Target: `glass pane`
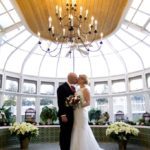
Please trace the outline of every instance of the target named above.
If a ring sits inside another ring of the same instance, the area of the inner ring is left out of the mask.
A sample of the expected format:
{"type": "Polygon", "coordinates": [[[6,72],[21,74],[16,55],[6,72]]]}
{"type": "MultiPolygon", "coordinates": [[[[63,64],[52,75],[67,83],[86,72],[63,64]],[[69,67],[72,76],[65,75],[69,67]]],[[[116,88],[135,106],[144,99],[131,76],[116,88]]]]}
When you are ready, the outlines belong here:
{"type": "Polygon", "coordinates": [[[15,48],[7,44],[5,44],[1,46],[0,49],[0,67],[2,70],[8,57],[14,49],[15,48]]]}
{"type": "Polygon", "coordinates": [[[0,88],[2,88],[2,75],[0,73],[0,88]]]}
{"type": "Polygon", "coordinates": [[[112,113],[116,114],[118,111],[122,111],[126,116],[127,112],[127,100],[126,96],[122,96],[118,97],[113,97],[113,110],[114,112],[112,113]]]}
{"type": "Polygon", "coordinates": [[[6,80],[6,85],[5,90],[9,91],[16,92],[20,89],[18,87],[19,85],[19,79],[13,78],[15,79],[11,78],[12,79],[8,78],[6,80]]]}
{"type": "Polygon", "coordinates": [[[16,23],[20,21],[20,19],[18,15],[15,10],[10,11],[9,13],[13,19],[16,23]]]}
{"type": "Polygon", "coordinates": [[[129,81],[130,88],[131,92],[133,90],[138,90],[143,88],[143,82],[141,78],[142,77],[136,77],[134,78],[130,78],[129,81]]]}
{"type": "Polygon", "coordinates": [[[148,74],[146,75],[147,87],[150,88],[150,74],[148,74]]]}
{"type": "Polygon", "coordinates": [[[100,83],[95,83],[94,88],[94,94],[107,94],[109,91],[108,83],[107,82],[104,82],[100,83]]]}
{"type": "Polygon", "coordinates": [[[41,85],[40,92],[41,94],[45,94],[49,95],[50,94],[54,94],[54,84],[48,83],[42,83],[41,85]]]}
{"type": "Polygon", "coordinates": [[[0,2],[0,14],[4,13],[5,12],[6,12],[4,8],[0,2]]]}
{"type": "Polygon", "coordinates": [[[117,92],[122,92],[126,91],[125,82],[124,80],[120,81],[112,81],[112,92],[116,93],[117,92]]]}
{"type": "Polygon", "coordinates": [[[41,98],[40,101],[40,114],[41,112],[43,107],[46,106],[50,107],[53,106],[53,99],[49,98],[48,98],[44,97],[46,98],[41,98]]]}
{"type": "Polygon", "coordinates": [[[142,11],[143,11],[148,14],[150,14],[150,6],[149,8],[150,3],[149,0],[144,0],[139,9],[142,11]]]}
{"type": "Polygon", "coordinates": [[[145,112],[145,99],[144,95],[131,95],[130,97],[131,101],[131,105],[133,118],[133,121],[137,121],[142,118],[142,114],[145,112]]]}
{"type": "Polygon", "coordinates": [[[16,115],[17,109],[16,104],[17,100],[17,96],[15,95],[4,95],[3,100],[3,106],[6,113],[5,112],[7,119],[8,120],[6,120],[8,124],[9,125],[13,124],[16,120],[16,115]]]}
{"type": "Polygon", "coordinates": [[[11,0],[3,0],[0,2],[2,2],[7,10],[13,9],[13,7],[10,1],[11,0]]]}
{"type": "Polygon", "coordinates": [[[23,97],[22,100],[22,105],[21,109],[22,121],[25,121],[25,112],[28,108],[32,108],[35,109],[35,98],[27,97],[23,97]]]}
{"type": "Polygon", "coordinates": [[[109,110],[108,99],[106,98],[98,98],[96,99],[97,105],[96,107],[101,110],[102,113],[110,111],[109,110]]]}
{"type": "Polygon", "coordinates": [[[23,91],[24,93],[28,93],[32,94],[30,93],[35,94],[36,92],[36,82],[32,81],[34,82],[30,81],[32,82],[26,82],[26,80],[23,84],[23,91]]]}
{"type": "Polygon", "coordinates": [[[22,68],[22,65],[26,56],[28,53],[24,51],[22,51],[18,49],[15,53],[13,53],[12,57],[10,57],[8,61],[6,66],[6,70],[9,71],[13,72],[20,73],[22,68]]]}
{"type": "Polygon", "coordinates": [[[140,26],[144,26],[147,21],[149,18],[149,16],[143,13],[139,12],[138,11],[132,21],[134,23],[140,26]],[[141,19],[138,18],[143,18],[141,19]]]}
{"type": "Polygon", "coordinates": [[[8,14],[2,14],[4,15],[0,15],[0,20],[4,20],[2,21],[1,22],[1,26],[4,28],[6,28],[14,24],[12,20],[9,16],[8,14]]]}

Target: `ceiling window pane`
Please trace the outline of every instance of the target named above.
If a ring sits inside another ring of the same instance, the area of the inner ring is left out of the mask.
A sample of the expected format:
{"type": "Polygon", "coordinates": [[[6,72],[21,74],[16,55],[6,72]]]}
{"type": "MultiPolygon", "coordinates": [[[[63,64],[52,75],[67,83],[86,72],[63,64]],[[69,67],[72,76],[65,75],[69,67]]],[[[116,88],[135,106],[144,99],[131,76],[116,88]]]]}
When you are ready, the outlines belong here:
{"type": "Polygon", "coordinates": [[[0,49],[0,67],[2,70],[4,66],[7,59],[10,54],[14,49],[15,48],[7,44],[5,44],[1,46],[0,49]]]}
{"type": "Polygon", "coordinates": [[[3,12],[7,12],[6,11],[0,2],[0,14],[5,13],[3,12]]]}
{"type": "Polygon", "coordinates": [[[137,43],[138,41],[139,43],[139,40],[133,37],[133,36],[122,30],[120,30],[116,33],[121,40],[125,42],[123,43],[125,43],[129,46],[131,46],[137,43]]]}
{"type": "Polygon", "coordinates": [[[2,2],[7,10],[13,9],[13,7],[10,1],[11,0],[3,0],[0,2],[2,2]]]}
{"type": "Polygon", "coordinates": [[[24,30],[23,25],[22,27],[12,30],[9,32],[7,32],[3,38],[6,42],[7,41],[12,38],[16,36],[16,35],[24,30]]]}
{"type": "Polygon", "coordinates": [[[108,94],[109,90],[108,83],[106,82],[95,82],[94,85],[94,94],[108,94]]]}
{"type": "Polygon", "coordinates": [[[20,21],[20,19],[18,15],[15,10],[10,11],[9,13],[13,19],[16,23],[20,21]]]}
{"type": "Polygon", "coordinates": [[[24,80],[23,87],[23,92],[26,93],[35,94],[37,90],[37,87],[36,89],[37,85],[37,82],[36,81],[28,80],[24,80]]]}
{"type": "Polygon", "coordinates": [[[141,42],[140,43],[134,46],[133,48],[140,56],[141,57],[144,64],[145,69],[146,68],[149,68],[150,66],[149,55],[150,57],[150,47],[147,45],[141,42]]]}
{"type": "MultiPolygon", "coordinates": [[[[25,64],[24,68],[23,73],[27,75],[33,75],[37,76],[39,72],[40,67],[39,69],[39,67],[43,57],[39,55],[30,55],[32,56],[28,57],[28,60],[25,64]]],[[[52,71],[51,68],[47,68],[51,71],[52,71]]],[[[49,63],[47,66],[49,67],[49,63]]]]}
{"type": "Polygon", "coordinates": [[[132,72],[140,70],[144,69],[143,68],[143,67],[140,57],[131,49],[126,49],[128,50],[121,51],[120,54],[124,60],[126,65],[127,69],[128,72],[132,72]]]}
{"type": "Polygon", "coordinates": [[[144,0],[139,9],[140,10],[150,15],[150,6],[149,8],[150,3],[149,0],[144,0]]]}
{"type": "Polygon", "coordinates": [[[139,8],[138,7],[143,0],[133,0],[131,6],[131,7],[135,8],[139,8]]]}
{"type": "Polygon", "coordinates": [[[129,79],[129,83],[130,89],[131,91],[136,90],[144,89],[143,88],[143,82],[141,76],[136,77],[130,78],[129,79]]]}
{"type": "Polygon", "coordinates": [[[12,71],[13,72],[20,73],[21,71],[22,65],[24,61],[24,60],[28,53],[25,52],[18,49],[15,53],[13,53],[12,57],[10,57],[7,63],[6,68],[7,71],[12,71]]]}
{"type": "Polygon", "coordinates": [[[14,24],[14,23],[11,18],[10,18],[8,14],[2,14],[4,15],[0,15],[0,20],[4,20],[0,22],[2,23],[1,24],[2,28],[6,28],[14,24]]]}
{"type": "Polygon", "coordinates": [[[144,25],[147,21],[149,18],[149,16],[140,12],[137,12],[135,16],[132,21],[134,23],[140,26],[144,26],[144,25]],[[141,18],[143,19],[138,19],[141,18]]]}
{"type": "Polygon", "coordinates": [[[22,45],[24,41],[30,36],[32,35],[27,31],[25,31],[23,32],[17,36],[12,39],[9,43],[15,46],[16,47],[18,47],[21,43],[22,45]]]}
{"type": "Polygon", "coordinates": [[[126,91],[125,82],[124,80],[117,80],[119,81],[116,80],[114,81],[112,81],[112,91],[113,93],[122,92],[126,91]]]}
{"type": "Polygon", "coordinates": [[[126,20],[130,21],[134,15],[136,10],[132,8],[130,8],[129,11],[128,11],[126,16],[125,17],[126,20]]]}
{"type": "Polygon", "coordinates": [[[6,80],[6,85],[5,90],[14,92],[18,92],[19,88],[19,79],[18,78],[8,77],[7,75],[6,80]]]}
{"type": "Polygon", "coordinates": [[[54,83],[44,82],[41,83],[40,93],[43,94],[51,95],[54,94],[54,83]]]}

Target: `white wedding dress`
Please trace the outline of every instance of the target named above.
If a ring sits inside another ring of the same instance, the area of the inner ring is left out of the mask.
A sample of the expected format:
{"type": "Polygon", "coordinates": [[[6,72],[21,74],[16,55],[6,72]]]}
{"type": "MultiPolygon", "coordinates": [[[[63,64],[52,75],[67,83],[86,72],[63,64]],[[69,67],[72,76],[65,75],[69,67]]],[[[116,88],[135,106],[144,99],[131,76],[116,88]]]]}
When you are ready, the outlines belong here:
{"type": "MultiPolygon", "coordinates": [[[[100,148],[99,145],[96,140],[90,127],[88,123],[88,112],[87,107],[79,107],[81,108],[76,108],[74,111],[74,122],[73,129],[72,133],[71,142],[70,150],[104,150],[100,148]]],[[[84,103],[83,92],[84,88],[81,89],[77,91],[77,95],[80,95],[82,103],[83,101],[84,103]]]]}

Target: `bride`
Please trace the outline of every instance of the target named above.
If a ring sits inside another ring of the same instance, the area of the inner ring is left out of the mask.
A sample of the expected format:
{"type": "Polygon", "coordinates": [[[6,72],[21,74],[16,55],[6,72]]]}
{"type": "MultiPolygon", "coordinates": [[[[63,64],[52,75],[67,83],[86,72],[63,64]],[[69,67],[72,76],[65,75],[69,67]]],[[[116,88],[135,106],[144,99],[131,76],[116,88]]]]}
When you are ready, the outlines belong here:
{"type": "Polygon", "coordinates": [[[86,84],[88,84],[88,80],[86,75],[79,75],[78,80],[78,84],[80,88],[76,93],[77,96],[78,94],[81,98],[81,107],[75,109],[74,112],[74,123],[72,133],[71,141],[71,145],[70,150],[102,150],[102,148],[100,148],[96,140],[90,127],[88,123],[88,113],[87,106],[91,105],[90,104],[90,95],[89,91],[86,87],[86,84]]]}

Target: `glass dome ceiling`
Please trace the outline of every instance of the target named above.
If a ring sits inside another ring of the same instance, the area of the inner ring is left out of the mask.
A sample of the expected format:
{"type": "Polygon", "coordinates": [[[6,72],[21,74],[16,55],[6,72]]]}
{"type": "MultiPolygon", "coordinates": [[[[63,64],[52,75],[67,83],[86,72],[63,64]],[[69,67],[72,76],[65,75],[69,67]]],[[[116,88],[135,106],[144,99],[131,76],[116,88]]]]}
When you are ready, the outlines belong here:
{"type": "MultiPolygon", "coordinates": [[[[42,77],[65,77],[69,72],[74,71],[78,74],[84,73],[91,77],[105,77],[130,73],[143,70],[150,68],[150,62],[149,60],[150,52],[150,0],[133,0],[130,7],[126,13],[125,17],[117,31],[110,36],[104,39],[101,47],[99,51],[88,53],[90,54],[86,56],[82,56],[78,50],[74,49],[74,57],[70,56],[66,56],[67,51],[68,53],[68,48],[64,46],[63,51],[60,56],[55,57],[50,55],[41,50],[37,43],[38,42],[38,38],[27,30],[17,12],[11,2],[11,0],[4,0],[0,2],[0,70],[3,72],[7,71],[26,75],[30,75],[42,77]]],[[[96,48],[99,43],[99,40],[92,45],[93,49],[96,48]]],[[[43,47],[47,47],[47,42],[43,40],[44,44],[43,47]]],[[[55,47],[55,44],[50,46],[55,47]]]]}

